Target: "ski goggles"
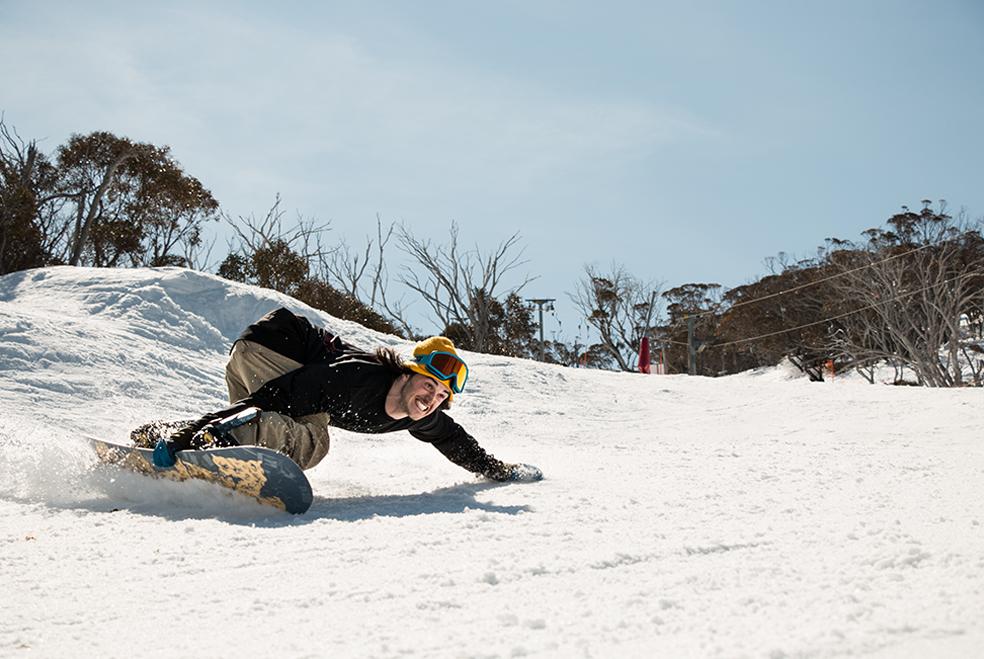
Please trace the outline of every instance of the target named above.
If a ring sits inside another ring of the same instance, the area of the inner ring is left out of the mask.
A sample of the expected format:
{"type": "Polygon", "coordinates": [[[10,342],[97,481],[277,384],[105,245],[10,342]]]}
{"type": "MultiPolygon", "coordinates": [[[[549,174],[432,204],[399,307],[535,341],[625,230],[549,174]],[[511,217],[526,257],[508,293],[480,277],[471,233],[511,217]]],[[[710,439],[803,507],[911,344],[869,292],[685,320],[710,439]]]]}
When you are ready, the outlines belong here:
{"type": "Polygon", "coordinates": [[[440,351],[435,351],[425,355],[414,356],[414,360],[425,368],[429,374],[438,379],[447,382],[453,393],[462,393],[468,378],[468,367],[460,357],[452,353],[440,351]]]}

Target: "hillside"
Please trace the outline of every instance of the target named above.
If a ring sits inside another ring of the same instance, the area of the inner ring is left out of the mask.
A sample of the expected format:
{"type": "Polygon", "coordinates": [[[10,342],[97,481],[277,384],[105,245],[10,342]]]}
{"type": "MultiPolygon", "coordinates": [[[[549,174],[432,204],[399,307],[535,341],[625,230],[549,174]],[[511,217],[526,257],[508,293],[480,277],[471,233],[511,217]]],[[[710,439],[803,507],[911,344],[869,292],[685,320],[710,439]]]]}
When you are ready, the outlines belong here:
{"type": "Polygon", "coordinates": [[[308,474],[316,493],[313,508],[301,517],[279,514],[205,485],[160,482],[97,467],[79,433],[123,441],[132,427],[153,419],[189,417],[223,403],[223,364],[229,344],[244,326],[275,306],[287,305],[360,345],[389,344],[409,353],[410,345],[320,313],[282,295],[183,269],[101,270],[64,267],[0,276],[0,620],[0,656],[239,656],[671,656],[970,656],[984,646],[984,443],[984,402],[981,389],[941,390],[866,385],[850,380],[816,385],[778,369],[713,379],[576,370],[487,355],[467,355],[473,377],[450,413],[497,457],[539,465],[547,478],[535,484],[499,484],[477,479],[405,433],[370,437],[334,430],[329,458],[308,474]]]}

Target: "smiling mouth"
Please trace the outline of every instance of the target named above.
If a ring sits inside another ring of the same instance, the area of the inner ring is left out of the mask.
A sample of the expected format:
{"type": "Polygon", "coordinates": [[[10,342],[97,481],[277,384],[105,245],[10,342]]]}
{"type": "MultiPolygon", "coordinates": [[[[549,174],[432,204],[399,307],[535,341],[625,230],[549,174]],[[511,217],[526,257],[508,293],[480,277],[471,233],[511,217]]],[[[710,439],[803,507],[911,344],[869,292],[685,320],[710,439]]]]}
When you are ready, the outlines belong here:
{"type": "Polygon", "coordinates": [[[429,409],[429,405],[424,403],[422,399],[416,399],[415,402],[416,405],[421,412],[425,412],[429,409]]]}

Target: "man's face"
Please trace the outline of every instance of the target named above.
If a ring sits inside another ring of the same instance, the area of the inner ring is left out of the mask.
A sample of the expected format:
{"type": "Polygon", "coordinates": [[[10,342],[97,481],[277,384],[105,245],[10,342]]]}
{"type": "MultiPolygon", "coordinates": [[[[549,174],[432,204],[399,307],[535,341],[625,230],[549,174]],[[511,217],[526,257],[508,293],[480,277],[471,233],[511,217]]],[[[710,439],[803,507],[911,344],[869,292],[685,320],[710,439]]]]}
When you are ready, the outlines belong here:
{"type": "Polygon", "coordinates": [[[402,386],[400,400],[408,416],[414,421],[424,418],[438,409],[450,395],[445,387],[429,377],[417,374],[413,374],[402,386]]]}

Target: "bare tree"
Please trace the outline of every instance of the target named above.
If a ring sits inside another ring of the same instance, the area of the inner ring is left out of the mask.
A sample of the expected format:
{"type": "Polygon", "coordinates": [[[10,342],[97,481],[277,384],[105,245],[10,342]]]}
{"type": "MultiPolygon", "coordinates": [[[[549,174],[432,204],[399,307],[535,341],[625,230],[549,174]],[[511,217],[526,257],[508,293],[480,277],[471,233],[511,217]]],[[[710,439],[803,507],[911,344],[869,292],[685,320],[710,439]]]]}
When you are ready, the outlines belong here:
{"type": "Polygon", "coordinates": [[[385,255],[386,249],[396,230],[396,224],[391,222],[385,229],[378,213],[376,219],[376,238],[366,237],[364,249],[356,250],[343,239],[331,253],[327,259],[322,258],[322,268],[332,279],[341,290],[369,307],[383,311],[397,326],[404,336],[410,337],[418,334],[408,320],[406,309],[402,300],[393,301],[388,297],[389,285],[389,275],[385,255]]]}
{"type": "Polygon", "coordinates": [[[299,216],[293,225],[285,228],[284,221],[285,212],[281,208],[281,198],[278,192],[273,204],[264,217],[259,218],[252,214],[248,217],[240,216],[235,219],[228,216],[224,218],[241,240],[238,248],[240,253],[255,252],[262,249],[268,248],[277,243],[281,243],[304,258],[320,263],[333,251],[322,246],[322,235],[330,230],[330,222],[319,224],[312,220],[306,221],[299,216]]]}
{"type": "Polygon", "coordinates": [[[981,313],[981,290],[984,285],[984,241],[981,237],[979,223],[972,225],[962,217],[955,220],[945,213],[945,206],[935,213],[926,201],[921,213],[907,211],[890,218],[891,231],[869,230],[867,248],[833,252],[828,259],[845,274],[830,284],[845,299],[851,300],[859,311],[839,320],[841,327],[834,335],[834,342],[842,352],[858,362],[886,361],[911,368],[921,384],[936,387],[961,386],[965,384],[964,367],[971,365],[970,373],[976,384],[981,384],[981,371],[976,367],[975,356],[980,349],[980,337],[972,337],[973,318],[981,313]]]}
{"type": "Polygon", "coordinates": [[[243,281],[255,281],[258,285],[289,293],[303,281],[309,278],[326,279],[327,273],[319,270],[333,251],[323,246],[323,234],[330,230],[329,223],[318,224],[313,220],[306,221],[300,216],[289,226],[285,226],[284,219],[286,213],[281,208],[281,196],[277,194],[274,203],[262,218],[240,216],[235,219],[224,215],[225,220],[237,234],[238,244],[231,242],[229,246],[229,254],[219,268],[219,274],[228,278],[243,281]]]}
{"type": "Polygon", "coordinates": [[[478,246],[470,250],[461,250],[457,224],[452,221],[447,245],[437,245],[428,240],[417,239],[405,225],[399,228],[400,248],[413,258],[420,270],[409,267],[405,269],[401,281],[421,296],[436,314],[437,319],[445,328],[454,327],[465,337],[470,348],[479,352],[486,351],[493,336],[496,312],[502,305],[501,299],[520,290],[533,279],[526,275],[518,284],[503,290],[503,279],[506,274],[527,262],[522,259],[523,249],[519,247],[519,234],[515,233],[497,246],[494,251],[485,254],[478,246]]]}
{"type": "Polygon", "coordinates": [[[651,334],[658,322],[660,286],[639,280],[626,271],[622,265],[612,264],[610,273],[601,273],[592,265],[585,266],[586,277],[578,282],[576,291],[569,296],[588,323],[598,331],[601,340],[600,344],[623,371],[635,371],[633,360],[642,338],[651,334]]]}
{"type": "Polygon", "coordinates": [[[215,236],[207,243],[201,240],[200,234],[198,242],[193,243],[189,240],[179,243],[183,250],[183,260],[187,267],[194,270],[207,271],[214,269],[214,264],[212,260],[212,255],[217,239],[215,236]]]}
{"type": "Polygon", "coordinates": [[[373,252],[373,239],[367,239],[364,251],[355,251],[343,238],[329,260],[325,261],[325,267],[340,289],[353,296],[360,296],[364,286],[363,278],[370,264],[373,252]]]}
{"type": "Polygon", "coordinates": [[[226,217],[238,235],[238,243],[230,244],[230,252],[218,268],[218,274],[223,277],[272,289],[288,294],[313,307],[381,332],[397,334],[401,331],[392,322],[348,292],[337,288],[330,283],[327,266],[331,261],[335,248],[327,249],[322,245],[322,234],[330,229],[327,224],[319,224],[299,218],[295,222],[285,226],[280,195],[263,218],[241,216],[236,220],[226,217]]]}
{"type": "Polygon", "coordinates": [[[26,142],[12,129],[5,125],[0,114],[0,274],[47,264],[47,256],[45,227],[40,220],[46,194],[54,184],[56,177],[56,169],[38,148],[35,141],[26,142]]]}

